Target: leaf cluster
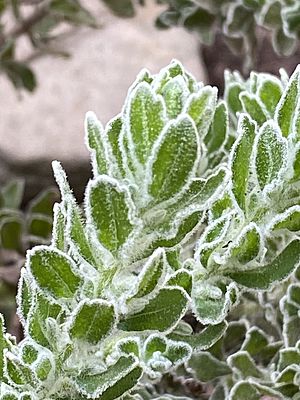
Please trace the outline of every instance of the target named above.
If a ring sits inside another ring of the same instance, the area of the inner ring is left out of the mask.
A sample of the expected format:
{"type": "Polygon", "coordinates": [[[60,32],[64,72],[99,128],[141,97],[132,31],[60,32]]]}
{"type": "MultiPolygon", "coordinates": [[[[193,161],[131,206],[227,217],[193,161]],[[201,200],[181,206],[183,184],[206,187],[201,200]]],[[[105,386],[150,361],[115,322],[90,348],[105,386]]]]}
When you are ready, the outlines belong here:
{"type": "Polygon", "coordinates": [[[266,395],[297,400],[299,391],[299,306],[300,223],[299,174],[300,68],[289,78],[282,72],[281,79],[265,74],[252,74],[246,82],[237,74],[227,73],[224,100],[218,98],[216,89],[198,82],[176,60],[156,75],[142,70],[130,88],[122,111],[104,127],[90,111],[85,120],[86,143],[91,155],[93,175],[87,185],[83,208],[78,205],[69,186],[65,172],[57,161],[52,164],[61,195],[61,202],[54,205],[54,224],[51,244],[37,246],[28,252],[26,265],[21,274],[17,302],[25,337],[19,345],[3,328],[0,343],[0,399],[115,399],[121,397],[133,400],[161,398],[170,399],[187,396],[185,389],[191,381],[205,390],[202,394],[188,393],[193,398],[224,399],[239,400],[247,398],[257,400],[266,395]],[[183,383],[180,388],[166,383],[170,377],[183,383]]]}
{"type": "Polygon", "coordinates": [[[300,7],[298,0],[183,0],[162,0],[161,3],[166,4],[167,8],[160,15],[157,20],[157,26],[164,29],[173,26],[182,26],[189,31],[194,32],[203,44],[212,45],[216,34],[221,32],[224,37],[226,43],[235,54],[245,54],[245,66],[251,69],[251,65],[259,40],[259,28],[263,28],[269,31],[272,39],[273,48],[279,55],[290,56],[296,49],[300,33],[299,23],[300,7]]]}

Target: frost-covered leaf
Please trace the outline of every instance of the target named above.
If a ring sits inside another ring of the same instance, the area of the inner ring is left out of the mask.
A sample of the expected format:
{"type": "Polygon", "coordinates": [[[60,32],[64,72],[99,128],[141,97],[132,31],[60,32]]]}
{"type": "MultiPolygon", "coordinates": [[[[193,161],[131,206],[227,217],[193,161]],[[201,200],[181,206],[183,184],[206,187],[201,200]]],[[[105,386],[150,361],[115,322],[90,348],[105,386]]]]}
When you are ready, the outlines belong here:
{"type": "Polygon", "coordinates": [[[54,216],[53,220],[52,239],[52,245],[56,248],[64,252],[66,243],[65,242],[65,228],[66,220],[62,205],[56,203],[54,206],[53,210],[54,216]]]}
{"type": "Polygon", "coordinates": [[[165,272],[166,266],[166,260],[164,251],[161,249],[157,249],[149,259],[145,265],[139,276],[139,280],[136,288],[136,292],[133,297],[137,299],[149,295],[157,286],[159,282],[163,276],[165,272]]]}
{"type": "Polygon", "coordinates": [[[287,144],[276,125],[271,122],[268,122],[263,125],[259,132],[257,141],[255,162],[257,175],[259,184],[262,191],[267,186],[271,186],[274,181],[280,178],[282,168],[285,167],[287,155],[287,144]]]}
{"type": "MultiPolygon", "coordinates": [[[[223,118],[222,112],[224,112],[223,110],[219,109],[217,116],[214,115],[216,105],[217,97],[217,92],[215,88],[208,86],[201,89],[197,94],[193,94],[190,98],[187,104],[186,111],[194,121],[198,130],[200,135],[204,137],[208,131],[213,118],[216,125],[217,124],[217,120],[223,118]]],[[[221,136],[220,140],[224,134],[223,132],[220,132],[220,125],[219,130],[216,136],[221,136]]],[[[210,146],[210,150],[214,146],[210,146]]],[[[225,122],[225,129],[226,127],[226,120],[225,122]]],[[[204,142],[207,143],[207,141],[204,142]]]]}
{"type": "Polygon", "coordinates": [[[187,85],[182,75],[178,75],[169,80],[162,88],[161,93],[165,102],[167,114],[170,119],[175,119],[181,112],[187,99],[189,93],[187,85]]]}
{"type": "Polygon", "coordinates": [[[245,264],[254,259],[259,253],[261,248],[261,244],[262,240],[261,233],[258,227],[255,223],[251,223],[246,226],[237,238],[235,242],[233,242],[229,250],[230,257],[236,258],[240,263],[245,264]]]}
{"type": "Polygon", "coordinates": [[[4,370],[5,363],[4,360],[4,350],[6,347],[5,334],[4,319],[1,313],[0,316],[0,379],[2,382],[4,375],[3,376],[4,370]]]}
{"type": "Polygon", "coordinates": [[[240,285],[249,288],[259,290],[266,290],[274,284],[287,278],[296,268],[299,264],[300,260],[300,244],[299,240],[295,239],[271,262],[267,265],[263,265],[243,271],[231,272],[225,274],[231,278],[231,279],[240,285]]]}
{"type": "Polygon", "coordinates": [[[75,256],[78,254],[89,263],[94,266],[101,266],[101,262],[93,252],[93,247],[91,241],[87,236],[79,207],[72,203],[70,203],[67,210],[68,214],[67,224],[68,230],[68,237],[73,245],[72,250],[74,254],[75,251],[75,256]]]}
{"type": "Polygon", "coordinates": [[[162,288],[155,297],[140,311],[134,314],[129,315],[118,324],[119,329],[127,331],[136,331],[157,330],[161,332],[167,331],[174,327],[177,324],[184,314],[186,310],[188,300],[186,295],[183,290],[176,288],[162,288]]]}
{"type": "Polygon", "coordinates": [[[19,282],[18,291],[18,298],[17,296],[18,304],[18,313],[22,324],[23,323],[24,324],[27,319],[30,309],[33,304],[35,295],[35,292],[32,284],[26,272],[26,271],[25,267],[21,270],[21,274],[19,282]]]}
{"type": "Polygon", "coordinates": [[[255,362],[251,357],[247,351],[240,351],[228,357],[228,363],[230,366],[232,368],[237,372],[240,378],[240,379],[244,379],[248,377],[261,378],[263,375],[261,371],[259,370],[255,364],[255,362]]]}
{"type": "Polygon", "coordinates": [[[270,227],[271,230],[288,229],[288,230],[293,232],[298,231],[300,230],[300,207],[298,206],[293,206],[285,211],[285,212],[281,214],[276,216],[272,223],[270,227]]]}
{"type": "Polygon", "coordinates": [[[208,352],[199,352],[194,354],[191,358],[188,363],[188,367],[191,368],[195,377],[202,382],[207,382],[220,377],[225,376],[232,373],[231,369],[226,362],[219,360],[212,355],[208,352]]]}
{"type": "Polygon", "coordinates": [[[293,74],[290,79],[289,84],[282,97],[276,109],[276,116],[278,124],[281,129],[283,136],[286,137],[292,133],[293,122],[294,114],[296,108],[299,95],[299,68],[297,68],[293,74]]]}
{"type": "Polygon", "coordinates": [[[113,180],[105,176],[101,176],[97,179],[90,182],[87,191],[87,210],[90,216],[91,220],[95,227],[97,232],[98,238],[101,244],[113,252],[117,251],[126,241],[133,229],[133,225],[132,218],[133,218],[128,189],[124,186],[122,186],[115,180],[113,180]]]}
{"type": "Polygon", "coordinates": [[[88,148],[92,153],[94,173],[103,174],[107,174],[109,166],[109,162],[103,129],[102,125],[100,123],[97,119],[94,113],[90,112],[86,116],[85,126],[86,134],[86,139],[88,148]]]}
{"type": "Polygon", "coordinates": [[[274,79],[263,79],[258,89],[258,95],[260,99],[266,108],[269,113],[273,116],[277,105],[281,97],[282,93],[282,86],[279,80],[278,81],[274,79]]]}
{"type": "Polygon", "coordinates": [[[190,295],[192,288],[192,274],[188,271],[183,269],[179,269],[175,274],[171,275],[171,276],[167,282],[168,287],[169,286],[177,286],[181,287],[190,295]]]}
{"type": "Polygon", "coordinates": [[[199,150],[198,136],[194,125],[191,119],[187,117],[182,117],[175,121],[170,123],[166,128],[160,138],[159,143],[155,151],[151,165],[151,174],[152,180],[149,189],[149,193],[153,198],[153,202],[158,203],[176,196],[186,185],[192,173],[195,172],[195,168],[199,158],[199,150]]]}
{"type": "Polygon", "coordinates": [[[74,311],[69,329],[71,338],[84,341],[94,345],[100,342],[103,338],[109,334],[115,324],[116,320],[114,306],[106,301],[98,299],[92,300],[83,300],[74,311]]]}
{"type": "Polygon", "coordinates": [[[198,333],[191,335],[182,335],[184,334],[174,332],[169,335],[170,338],[174,340],[181,341],[188,343],[192,348],[195,352],[208,349],[214,345],[224,334],[227,328],[226,320],[220,323],[215,325],[209,325],[202,331],[198,333]]]}
{"type": "Polygon", "coordinates": [[[121,356],[117,361],[117,362],[110,366],[104,371],[100,373],[89,374],[89,371],[80,373],[74,380],[76,385],[81,393],[88,398],[100,398],[104,400],[114,400],[133,388],[138,382],[142,374],[142,369],[138,364],[136,358],[131,355],[126,356],[121,356]]]}
{"type": "Polygon", "coordinates": [[[251,158],[255,136],[255,130],[256,132],[255,124],[247,115],[243,115],[239,121],[239,136],[233,148],[231,158],[232,180],[233,186],[232,190],[239,206],[245,211],[246,205],[246,198],[248,191],[248,183],[250,171],[250,166],[251,158]]]}
{"type": "Polygon", "coordinates": [[[52,350],[52,346],[56,347],[55,339],[52,334],[47,324],[50,318],[56,320],[62,311],[61,306],[57,303],[50,301],[41,294],[37,294],[36,298],[33,305],[30,310],[30,312],[28,315],[26,329],[30,336],[39,344],[52,350]]]}
{"type": "Polygon", "coordinates": [[[205,325],[208,324],[218,324],[224,320],[229,310],[236,300],[237,294],[237,289],[236,285],[232,283],[227,286],[217,282],[215,283],[205,282],[200,282],[193,287],[192,294],[192,309],[198,321],[205,325]]]}
{"type": "Polygon", "coordinates": [[[204,142],[207,148],[208,153],[212,153],[218,151],[224,144],[227,138],[229,126],[229,122],[227,106],[225,102],[220,102],[216,107],[212,122],[208,132],[204,139],[204,142]]]}
{"type": "Polygon", "coordinates": [[[129,129],[134,148],[134,152],[138,160],[142,164],[144,165],[151,152],[153,145],[158,137],[163,128],[165,123],[164,108],[161,98],[156,96],[151,89],[149,84],[144,82],[139,84],[135,90],[131,95],[128,107],[129,107],[128,115],[129,121],[128,129],[129,129]]]}
{"type": "Polygon", "coordinates": [[[27,263],[34,278],[40,288],[47,293],[59,300],[62,298],[73,298],[77,290],[82,284],[82,279],[76,271],[75,273],[75,266],[69,257],[60,251],[46,246],[39,246],[29,252],[28,260],[27,263]]]}
{"type": "Polygon", "coordinates": [[[266,118],[267,118],[262,106],[259,102],[256,96],[249,94],[246,92],[242,92],[240,95],[240,100],[243,106],[243,111],[249,115],[254,121],[256,121],[259,126],[263,124],[266,120],[266,118]]]}

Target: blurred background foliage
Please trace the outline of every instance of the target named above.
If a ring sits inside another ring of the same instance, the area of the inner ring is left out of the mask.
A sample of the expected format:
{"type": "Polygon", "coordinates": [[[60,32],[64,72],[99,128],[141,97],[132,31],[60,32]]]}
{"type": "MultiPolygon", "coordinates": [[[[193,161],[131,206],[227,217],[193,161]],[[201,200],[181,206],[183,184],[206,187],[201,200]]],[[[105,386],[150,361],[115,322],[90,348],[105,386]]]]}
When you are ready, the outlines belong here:
{"type": "MultiPolygon", "coordinates": [[[[60,38],[71,33],[74,27],[83,26],[87,26],[93,28],[99,28],[100,24],[84,4],[87,2],[80,0],[0,0],[0,69],[7,77],[17,89],[23,88],[31,92],[34,90],[37,84],[35,75],[30,65],[33,60],[44,55],[51,55],[65,57],[69,57],[68,53],[59,49],[58,43],[60,38]],[[31,53],[23,59],[17,56],[17,49],[18,41],[23,37],[27,38],[31,48],[31,53]]],[[[102,0],[105,4],[116,15],[122,17],[132,17],[135,13],[135,4],[130,0],[102,0]]],[[[136,3],[143,4],[143,0],[141,0],[136,3]]]]}
{"type": "Polygon", "coordinates": [[[19,277],[20,269],[24,263],[26,250],[37,244],[48,244],[52,233],[52,211],[54,203],[59,199],[57,188],[49,188],[40,193],[25,205],[23,204],[24,180],[16,179],[9,182],[1,188],[0,193],[0,311],[5,317],[7,324],[18,338],[18,324],[15,323],[14,317],[16,288],[19,277]]]}

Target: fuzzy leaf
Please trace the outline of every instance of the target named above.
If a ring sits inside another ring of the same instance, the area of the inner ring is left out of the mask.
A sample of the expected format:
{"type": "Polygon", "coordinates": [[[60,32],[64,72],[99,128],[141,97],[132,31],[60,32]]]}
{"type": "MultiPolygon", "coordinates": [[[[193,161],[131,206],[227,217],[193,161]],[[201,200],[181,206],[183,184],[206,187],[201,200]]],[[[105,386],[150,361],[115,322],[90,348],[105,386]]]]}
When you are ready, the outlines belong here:
{"type": "Polygon", "coordinates": [[[130,219],[130,213],[132,212],[129,205],[129,194],[126,187],[122,186],[116,181],[104,176],[100,176],[97,180],[91,181],[88,187],[87,193],[88,211],[92,220],[95,225],[100,243],[113,252],[117,251],[126,241],[133,229],[133,225],[130,219]]]}
{"type": "Polygon", "coordinates": [[[245,264],[254,259],[258,254],[260,250],[261,246],[261,234],[257,225],[252,223],[245,227],[230,249],[230,256],[235,258],[243,264],[245,264]]]}
{"type": "Polygon", "coordinates": [[[185,313],[187,305],[187,298],[185,294],[182,290],[175,288],[164,288],[159,291],[156,297],[149,301],[149,302],[142,310],[135,314],[130,315],[118,324],[119,329],[127,331],[134,331],[157,330],[161,332],[169,330],[176,325],[185,313]]]}
{"type": "Polygon", "coordinates": [[[214,345],[224,334],[227,328],[227,324],[225,320],[219,324],[215,325],[210,325],[200,332],[192,335],[185,335],[177,333],[172,333],[168,336],[173,340],[182,341],[187,343],[192,347],[195,352],[208,349],[214,345]]]}
{"type": "Polygon", "coordinates": [[[294,113],[297,106],[297,102],[299,97],[299,68],[297,68],[293,74],[290,79],[289,84],[283,96],[276,109],[276,116],[278,124],[281,129],[283,136],[287,137],[292,132],[294,113]]]}
{"type": "Polygon", "coordinates": [[[129,104],[129,125],[131,136],[134,146],[134,151],[136,154],[138,161],[144,165],[151,152],[154,143],[162,130],[164,123],[164,110],[161,98],[155,96],[147,83],[141,83],[131,96],[129,104]]]}
{"type": "Polygon", "coordinates": [[[124,394],[135,386],[140,378],[142,373],[142,368],[137,364],[136,360],[133,356],[129,355],[127,356],[121,356],[116,363],[108,367],[104,372],[90,375],[83,372],[75,378],[75,382],[80,392],[90,398],[97,398],[101,397],[101,400],[113,400],[124,394]]]}
{"type": "MultiPolygon", "coordinates": [[[[200,134],[203,138],[208,130],[214,116],[215,106],[216,108],[217,94],[216,89],[208,86],[203,88],[196,94],[192,95],[189,101],[187,108],[187,112],[194,121],[198,130],[200,134]]],[[[221,114],[219,113],[216,117],[222,118],[221,114]]]]}
{"type": "Polygon", "coordinates": [[[73,298],[77,290],[82,284],[82,279],[75,272],[75,267],[70,259],[64,254],[56,249],[44,246],[40,246],[29,252],[28,265],[37,283],[42,290],[59,300],[62,298],[73,298]]]}
{"type": "Polygon", "coordinates": [[[280,132],[276,126],[272,122],[268,122],[263,125],[259,133],[257,145],[257,150],[255,162],[258,180],[261,189],[264,189],[267,185],[271,185],[280,175],[281,170],[285,165],[287,154],[287,144],[281,136],[280,132]]]}
{"type": "Polygon", "coordinates": [[[249,114],[249,115],[253,120],[257,122],[259,126],[263,124],[266,120],[266,116],[263,110],[256,97],[256,96],[246,93],[248,92],[242,92],[240,96],[241,104],[242,102],[244,112],[249,114]]]}
{"type": "Polygon", "coordinates": [[[239,119],[239,129],[240,135],[237,140],[232,152],[231,163],[232,175],[233,189],[232,189],[239,206],[245,211],[246,205],[246,198],[248,189],[248,182],[250,170],[250,162],[255,135],[255,126],[254,122],[250,120],[248,116],[244,115],[239,119]]]}
{"type": "Polygon", "coordinates": [[[208,282],[204,282],[197,285],[194,284],[192,295],[192,303],[193,311],[197,319],[203,324],[218,324],[223,321],[231,306],[235,302],[236,298],[237,290],[234,284],[230,284],[226,287],[222,289],[214,284],[208,282]]]}
{"type": "Polygon", "coordinates": [[[300,260],[300,240],[293,240],[271,263],[243,271],[233,272],[226,274],[228,276],[240,285],[249,288],[259,290],[266,290],[274,284],[287,278],[299,264],[300,260]]]}
{"type": "Polygon", "coordinates": [[[140,298],[144,296],[149,295],[157,286],[165,270],[165,261],[166,263],[164,252],[159,249],[159,250],[155,252],[151,258],[146,263],[143,270],[140,275],[138,284],[134,298],[140,298]]]}
{"type": "Polygon", "coordinates": [[[229,122],[227,106],[225,102],[220,102],[216,108],[211,125],[207,134],[204,139],[204,142],[207,148],[208,153],[212,153],[218,151],[226,141],[229,127],[229,122]]]}
{"type": "Polygon", "coordinates": [[[93,152],[94,164],[94,172],[97,172],[99,174],[104,174],[108,172],[109,165],[109,161],[107,158],[107,153],[104,135],[103,131],[103,127],[97,119],[94,113],[90,112],[86,116],[85,126],[88,149],[93,152]]]}
{"type": "Polygon", "coordinates": [[[97,299],[92,300],[83,300],[74,312],[73,319],[69,328],[71,338],[84,341],[94,345],[100,342],[113,328],[116,318],[113,305],[103,300],[97,299]]]}
{"type": "Polygon", "coordinates": [[[5,363],[4,358],[4,350],[6,347],[5,334],[4,319],[1,313],[0,316],[0,381],[3,381],[4,374],[3,376],[5,363]]]}
{"type": "Polygon", "coordinates": [[[219,377],[221,377],[232,373],[231,368],[227,364],[227,363],[219,360],[213,356],[208,352],[201,352],[193,354],[187,365],[193,370],[193,374],[196,378],[202,382],[207,382],[219,377]]]}
{"type": "Polygon", "coordinates": [[[275,112],[276,107],[281,97],[282,93],[282,87],[279,81],[265,79],[267,80],[263,80],[263,81],[259,87],[258,92],[259,97],[265,106],[268,112],[273,116],[275,112]]]}
{"type": "Polygon", "coordinates": [[[199,156],[199,149],[197,133],[195,127],[190,118],[183,117],[171,123],[167,127],[160,141],[152,167],[152,181],[150,185],[149,190],[154,202],[158,203],[171,198],[181,191],[188,181],[191,174],[194,170],[199,156]]]}

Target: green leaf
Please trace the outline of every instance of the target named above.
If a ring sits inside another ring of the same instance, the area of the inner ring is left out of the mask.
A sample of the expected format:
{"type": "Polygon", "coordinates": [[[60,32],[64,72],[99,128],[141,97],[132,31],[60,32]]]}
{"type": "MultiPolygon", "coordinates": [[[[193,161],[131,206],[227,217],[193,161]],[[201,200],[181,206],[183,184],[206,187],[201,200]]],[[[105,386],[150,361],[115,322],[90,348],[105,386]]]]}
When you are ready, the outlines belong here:
{"type": "Polygon", "coordinates": [[[161,98],[156,96],[152,91],[150,85],[144,82],[139,84],[130,98],[128,107],[129,126],[131,137],[134,147],[134,151],[138,160],[141,164],[145,164],[151,152],[153,145],[158,137],[163,128],[165,123],[164,108],[161,98]]]}
{"type": "Polygon", "coordinates": [[[9,250],[15,250],[21,253],[23,252],[22,233],[23,235],[23,224],[24,222],[20,216],[17,215],[13,216],[8,216],[0,220],[0,244],[2,248],[9,250]]]}
{"type": "Polygon", "coordinates": [[[221,361],[216,358],[208,352],[200,352],[198,353],[194,353],[188,363],[189,368],[192,368],[193,374],[199,381],[203,382],[207,382],[219,377],[225,376],[232,373],[231,369],[226,362],[221,361]]]}
{"type": "Polygon", "coordinates": [[[244,379],[250,377],[258,378],[262,378],[263,376],[261,371],[257,368],[253,359],[252,359],[247,351],[240,351],[228,357],[228,363],[232,369],[233,369],[238,373],[239,379],[244,379]]]}
{"type": "MultiPolygon", "coordinates": [[[[232,83],[234,82],[226,84],[225,91],[225,97],[226,103],[227,103],[233,117],[236,118],[237,113],[242,111],[243,107],[239,97],[240,93],[244,90],[244,87],[239,83],[232,83]]],[[[225,81],[226,79],[226,74],[225,76],[225,81]]]]}
{"type": "Polygon", "coordinates": [[[262,242],[261,234],[259,229],[257,225],[253,223],[246,226],[236,240],[232,245],[229,250],[230,256],[236,258],[240,263],[245,264],[249,262],[254,259],[258,255],[261,248],[262,242]]]}
{"type": "Polygon", "coordinates": [[[244,399],[251,400],[260,400],[261,396],[258,390],[251,383],[244,381],[240,381],[233,387],[230,393],[230,397],[229,400],[246,400],[244,399]]]}
{"type": "Polygon", "coordinates": [[[76,385],[81,393],[89,398],[101,398],[101,400],[113,400],[123,395],[137,384],[142,374],[142,369],[138,364],[135,357],[129,355],[127,356],[121,356],[116,363],[110,366],[103,372],[89,375],[88,371],[80,373],[75,379],[76,385]]]}
{"type": "Polygon", "coordinates": [[[279,127],[281,128],[282,134],[285,137],[292,133],[293,122],[294,114],[299,96],[299,74],[300,68],[298,67],[293,74],[290,79],[288,86],[283,95],[276,109],[276,113],[275,115],[278,122],[279,127]]]}
{"type": "Polygon", "coordinates": [[[57,189],[55,188],[47,188],[38,194],[35,198],[31,200],[28,207],[28,211],[32,213],[39,214],[48,215],[46,216],[52,217],[52,212],[55,201],[59,201],[59,194],[57,189]]]}
{"type": "Polygon", "coordinates": [[[49,349],[55,349],[57,345],[56,340],[58,338],[54,338],[51,332],[48,328],[47,321],[51,318],[57,320],[62,311],[61,306],[57,303],[49,300],[41,294],[39,292],[36,297],[28,315],[27,330],[32,339],[33,339],[39,344],[49,349]]]}
{"type": "Polygon", "coordinates": [[[218,324],[224,320],[233,303],[236,301],[237,291],[235,284],[230,283],[228,286],[222,285],[217,286],[218,282],[214,283],[204,282],[202,283],[195,283],[192,291],[192,309],[198,321],[205,325],[208,324],[218,324]]]}
{"type": "Polygon", "coordinates": [[[53,208],[53,215],[54,213],[53,219],[52,240],[52,245],[59,250],[64,251],[66,246],[65,230],[66,220],[65,215],[63,209],[63,204],[60,204],[56,203],[53,208]]]}
{"type": "Polygon", "coordinates": [[[263,124],[266,120],[267,119],[263,109],[256,96],[250,94],[246,92],[242,92],[240,95],[240,100],[242,104],[244,112],[249,114],[250,117],[255,121],[256,121],[259,126],[263,124]]]}
{"type": "Polygon", "coordinates": [[[282,136],[276,125],[270,121],[263,125],[259,132],[256,150],[255,164],[259,184],[262,191],[267,185],[269,186],[278,179],[280,179],[280,173],[286,164],[287,152],[287,144],[285,140],[282,136]]]}
{"type": "Polygon", "coordinates": [[[182,111],[188,97],[189,93],[187,85],[184,79],[180,74],[167,82],[162,88],[161,93],[165,102],[166,107],[167,115],[169,119],[173,119],[177,118],[182,111]]]}
{"type": "Polygon", "coordinates": [[[239,206],[245,211],[246,205],[246,199],[248,191],[248,183],[251,166],[250,165],[252,152],[255,135],[255,124],[247,115],[243,115],[239,120],[239,126],[238,128],[239,136],[233,148],[231,156],[231,160],[232,180],[233,186],[232,190],[239,206]]]}
{"type": "Polygon", "coordinates": [[[35,76],[31,69],[23,63],[18,62],[10,60],[6,60],[8,61],[2,62],[2,68],[6,73],[8,77],[16,89],[25,89],[31,92],[33,92],[37,84],[35,76]]]}
{"type": "Polygon", "coordinates": [[[260,99],[265,106],[267,110],[270,114],[273,117],[277,105],[280,100],[282,93],[282,86],[279,80],[275,79],[276,78],[272,79],[268,78],[269,79],[263,79],[263,80],[259,86],[258,91],[258,95],[260,99]]]}
{"type": "Polygon", "coordinates": [[[20,279],[18,287],[18,293],[17,297],[18,305],[18,313],[20,318],[21,324],[22,322],[23,326],[27,319],[28,315],[29,312],[34,300],[35,294],[35,292],[30,283],[29,276],[28,278],[27,270],[24,268],[21,269],[20,279]]]}
{"type": "Polygon", "coordinates": [[[228,132],[229,126],[229,120],[227,106],[225,102],[221,101],[216,108],[211,125],[207,134],[204,139],[204,142],[206,146],[208,153],[213,153],[219,150],[224,144],[227,139],[228,132]]]}
{"type": "Polygon", "coordinates": [[[137,285],[136,292],[133,297],[135,299],[141,298],[150,294],[157,286],[159,282],[164,274],[166,267],[166,259],[164,251],[161,249],[157,249],[151,257],[146,263],[144,267],[139,276],[139,280],[137,285]]]}
{"type": "Polygon", "coordinates": [[[117,181],[105,176],[101,176],[95,180],[89,182],[86,196],[87,204],[87,212],[97,231],[98,238],[101,244],[114,253],[119,250],[121,246],[125,243],[133,229],[134,226],[132,221],[133,217],[132,213],[133,213],[128,190],[125,186],[121,186],[117,181]]]}
{"type": "Polygon", "coordinates": [[[151,169],[152,181],[149,188],[149,192],[153,198],[153,203],[158,203],[176,196],[186,185],[195,169],[199,156],[199,150],[198,136],[194,124],[190,118],[186,117],[182,117],[173,121],[167,126],[161,139],[151,169]]]}
{"type": "MultiPolygon", "coordinates": [[[[198,94],[193,94],[190,98],[187,104],[186,109],[187,114],[193,119],[196,125],[198,131],[201,137],[204,137],[207,133],[213,119],[216,106],[217,98],[217,89],[207,86],[199,90],[198,94]]],[[[218,113],[219,118],[221,113],[218,113]]]]}
{"type": "Polygon", "coordinates": [[[85,298],[78,306],[74,312],[72,320],[69,329],[70,335],[72,339],[78,339],[94,345],[98,343],[108,335],[114,327],[116,319],[114,306],[106,301],[99,299],[89,300],[85,298]]]}
{"type": "Polygon", "coordinates": [[[249,329],[246,334],[246,338],[242,346],[242,350],[248,352],[249,356],[254,356],[258,355],[259,357],[260,352],[263,352],[266,347],[267,347],[269,343],[268,338],[264,332],[260,329],[254,326],[249,329]]]}
{"type": "Polygon", "coordinates": [[[2,314],[0,314],[0,381],[3,381],[4,375],[4,368],[5,364],[4,357],[4,350],[6,347],[5,332],[4,319],[2,314]]]}
{"type": "Polygon", "coordinates": [[[189,295],[191,294],[192,286],[192,276],[190,272],[186,270],[182,269],[178,270],[176,273],[172,275],[171,276],[167,282],[168,287],[169,286],[178,286],[183,288],[189,295]]]}
{"type": "Polygon", "coordinates": [[[287,229],[292,232],[296,232],[300,230],[300,207],[298,206],[293,206],[285,211],[285,212],[276,216],[271,225],[270,230],[275,231],[273,230],[287,229]]]}
{"type": "Polygon", "coordinates": [[[109,8],[112,12],[118,16],[123,17],[133,17],[135,13],[134,8],[132,1],[133,0],[122,0],[122,3],[118,0],[102,0],[109,8]]]}
{"type": "Polygon", "coordinates": [[[169,330],[175,326],[185,313],[188,300],[186,295],[183,290],[175,288],[165,288],[160,290],[155,298],[151,299],[147,305],[139,312],[128,316],[119,323],[118,328],[127,331],[134,331],[157,330],[161,332],[169,330]]]}
{"type": "Polygon", "coordinates": [[[24,180],[20,179],[14,179],[9,182],[1,188],[0,195],[1,200],[0,201],[1,207],[5,208],[14,209],[19,209],[20,206],[23,198],[24,188],[24,184],[25,184],[24,180]]]}
{"type": "Polygon", "coordinates": [[[29,252],[29,255],[27,264],[38,285],[45,293],[49,294],[58,300],[65,298],[74,298],[76,292],[82,284],[82,279],[75,272],[75,266],[70,258],[60,251],[50,247],[42,246],[38,246],[29,252]]]}
{"type": "Polygon", "coordinates": [[[299,264],[300,260],[300,240],[295,239],[270,263],[266,265],[262,265],[254,268],[243,271],[225,273],[226,275],[240,285],[251,289],[262,290],[267,290],[274,284],[287,278],[296,268],[299,264]]]}
{"type": "Polygon", "coordinates": [[[210,325],[203,330],[199,333],[196,333],[192,335],[185,335],[176,333],[172,333],[168,336],[173,340],[178,341],[182,341],[188,343],[192,347],[194,352],[197,352],[202,350],[206,350],[213,346],[224,334],[227,328],[226,320],[220,323],[215,325],[210,325]]]}
{"type": "Polygon", "coordinates": [[[70,202],[67,207],[68,209],[68,227],[67,225],[68,232],[68,237],[71,242],[74,246],[71,251],[78,252],[81,257],[88,262],[93,266],[99,266],[100,261],[94,255],[91,241],[87,237],[80,209],[77,205],[70,202]]]}
{"type": "Polygon", "coordinates": [[[209,45],[212,43],[213,37],[213,31],[214,33],[213,25],[215,21],[215,15],[214,15],[204,8],[197,7],[193,13],[189,13],[184,19],[183,24],[186,29],[193,32],[196,32],[199,36],[202,43],[209,45]]]}
{"type": "Polygon", "coordinates": [[[86,140],[88,148],[92,153],[94,173],[103,174],[107,174],[109,167],[109,160],[107,156],[107,151],[105,139],[102,125],[98,120],[94,113],[88,112],[86,115],[85,126],[86,136],[86,140]]]}

